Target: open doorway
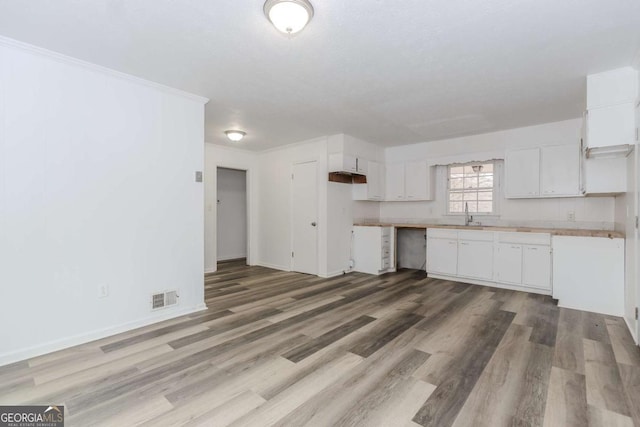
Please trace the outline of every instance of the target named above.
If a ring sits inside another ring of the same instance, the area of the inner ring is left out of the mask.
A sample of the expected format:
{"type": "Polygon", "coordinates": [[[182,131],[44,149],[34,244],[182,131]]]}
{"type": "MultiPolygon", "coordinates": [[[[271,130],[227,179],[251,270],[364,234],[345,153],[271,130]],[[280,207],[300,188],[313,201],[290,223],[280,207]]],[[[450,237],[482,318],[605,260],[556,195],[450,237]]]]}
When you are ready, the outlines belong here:
{"type": "Polygon", "coordinates": [[[217,203],[216,230],[217,262],[236,262],[246,264],[247,252],[247,235],[248,231],[247,216],[247,171],[241,170],[217,167],[217,203]]]}

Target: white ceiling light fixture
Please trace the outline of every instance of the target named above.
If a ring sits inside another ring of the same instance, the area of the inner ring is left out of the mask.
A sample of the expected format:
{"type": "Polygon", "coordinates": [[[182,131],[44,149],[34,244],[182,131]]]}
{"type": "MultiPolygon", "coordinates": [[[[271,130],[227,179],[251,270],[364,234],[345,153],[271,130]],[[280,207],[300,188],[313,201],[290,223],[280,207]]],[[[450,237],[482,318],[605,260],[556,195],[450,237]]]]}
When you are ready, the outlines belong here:
{"type": "Polygon", "coordinates": [[[308,0],[267,0],[264,5],[264,13],[272,24],[280,31],[286,34],[292,35],[302,30],[312,18],[314,14],[314,8],[308,0]]]}
{"type": "Polygon", "coordinates": [[[238,142],[242,140],[245,136],[246,132],[241,131],[237,130],[226,130],[225,133],[228,139],[234,142],[238,142]]]}

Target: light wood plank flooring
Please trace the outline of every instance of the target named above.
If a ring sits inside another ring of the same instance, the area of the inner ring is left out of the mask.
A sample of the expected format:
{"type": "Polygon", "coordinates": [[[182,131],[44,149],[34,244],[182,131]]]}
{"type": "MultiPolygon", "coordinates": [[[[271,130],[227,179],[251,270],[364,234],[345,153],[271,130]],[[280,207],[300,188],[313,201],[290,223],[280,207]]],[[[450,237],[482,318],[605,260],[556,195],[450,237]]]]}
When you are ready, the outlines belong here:
{"type": "Polygon", "coordinates": [[[426,278],[424,272],[409,270],[377,277],[357,273],[326,279],[229,262],[221,265],[218,273],[205,276],[207,311],[150,326],[77,347],[0,368],[0,404],[65,404],[68,426],[108,425],[299,426],[499,426],[503,425],[564,426],[640,426],[640,353],[620,318],[558,308],[550,297],[426,278]]]}

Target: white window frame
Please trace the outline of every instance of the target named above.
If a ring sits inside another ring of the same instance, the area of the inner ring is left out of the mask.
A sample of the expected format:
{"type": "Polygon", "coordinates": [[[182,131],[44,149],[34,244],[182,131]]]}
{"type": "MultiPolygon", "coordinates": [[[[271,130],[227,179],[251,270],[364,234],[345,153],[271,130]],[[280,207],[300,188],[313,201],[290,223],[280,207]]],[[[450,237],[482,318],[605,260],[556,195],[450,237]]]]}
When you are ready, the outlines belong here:
{"type": "Polygon", "coordinates": [[[486,161],[477,161],[451,164],[447,165],[445,170],[446,176],[445,182],[446,186],[445,191],[445,214],[452,216],[464,216],[465,212],[450,212],[450,186],[451,168],[454,167],[468,166],[492,164],[493,166],[493,176],[492,199],[492,211],[488,213],[469,212],[472,216],[495,217],[499,216],[499,208],[498,197],[500,185],[499,173],[502,169],[500,162],[493,160],[488,160],[486,161]]]}

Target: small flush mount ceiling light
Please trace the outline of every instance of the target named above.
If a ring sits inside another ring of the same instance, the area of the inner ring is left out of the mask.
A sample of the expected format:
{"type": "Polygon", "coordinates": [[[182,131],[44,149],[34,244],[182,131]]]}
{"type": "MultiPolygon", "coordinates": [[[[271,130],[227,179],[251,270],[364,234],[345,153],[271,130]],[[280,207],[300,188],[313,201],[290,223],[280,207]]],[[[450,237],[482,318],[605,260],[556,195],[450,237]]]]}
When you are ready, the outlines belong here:
{"type": "Polygon", "coordinates": [[[264,13],[272,24],[281,32],[291,35],[300,31],[304,28],[314,15],[314,8],[308,0],[267,0],[264,5],[264,13]]]}
{"type": "Polygon", "coordinates": [[[225,133],[228,139],[234,142],[238,142],[242,140],[245,136],[246,132],[241,131],[237,130],[226,130],[225,133]]]}

